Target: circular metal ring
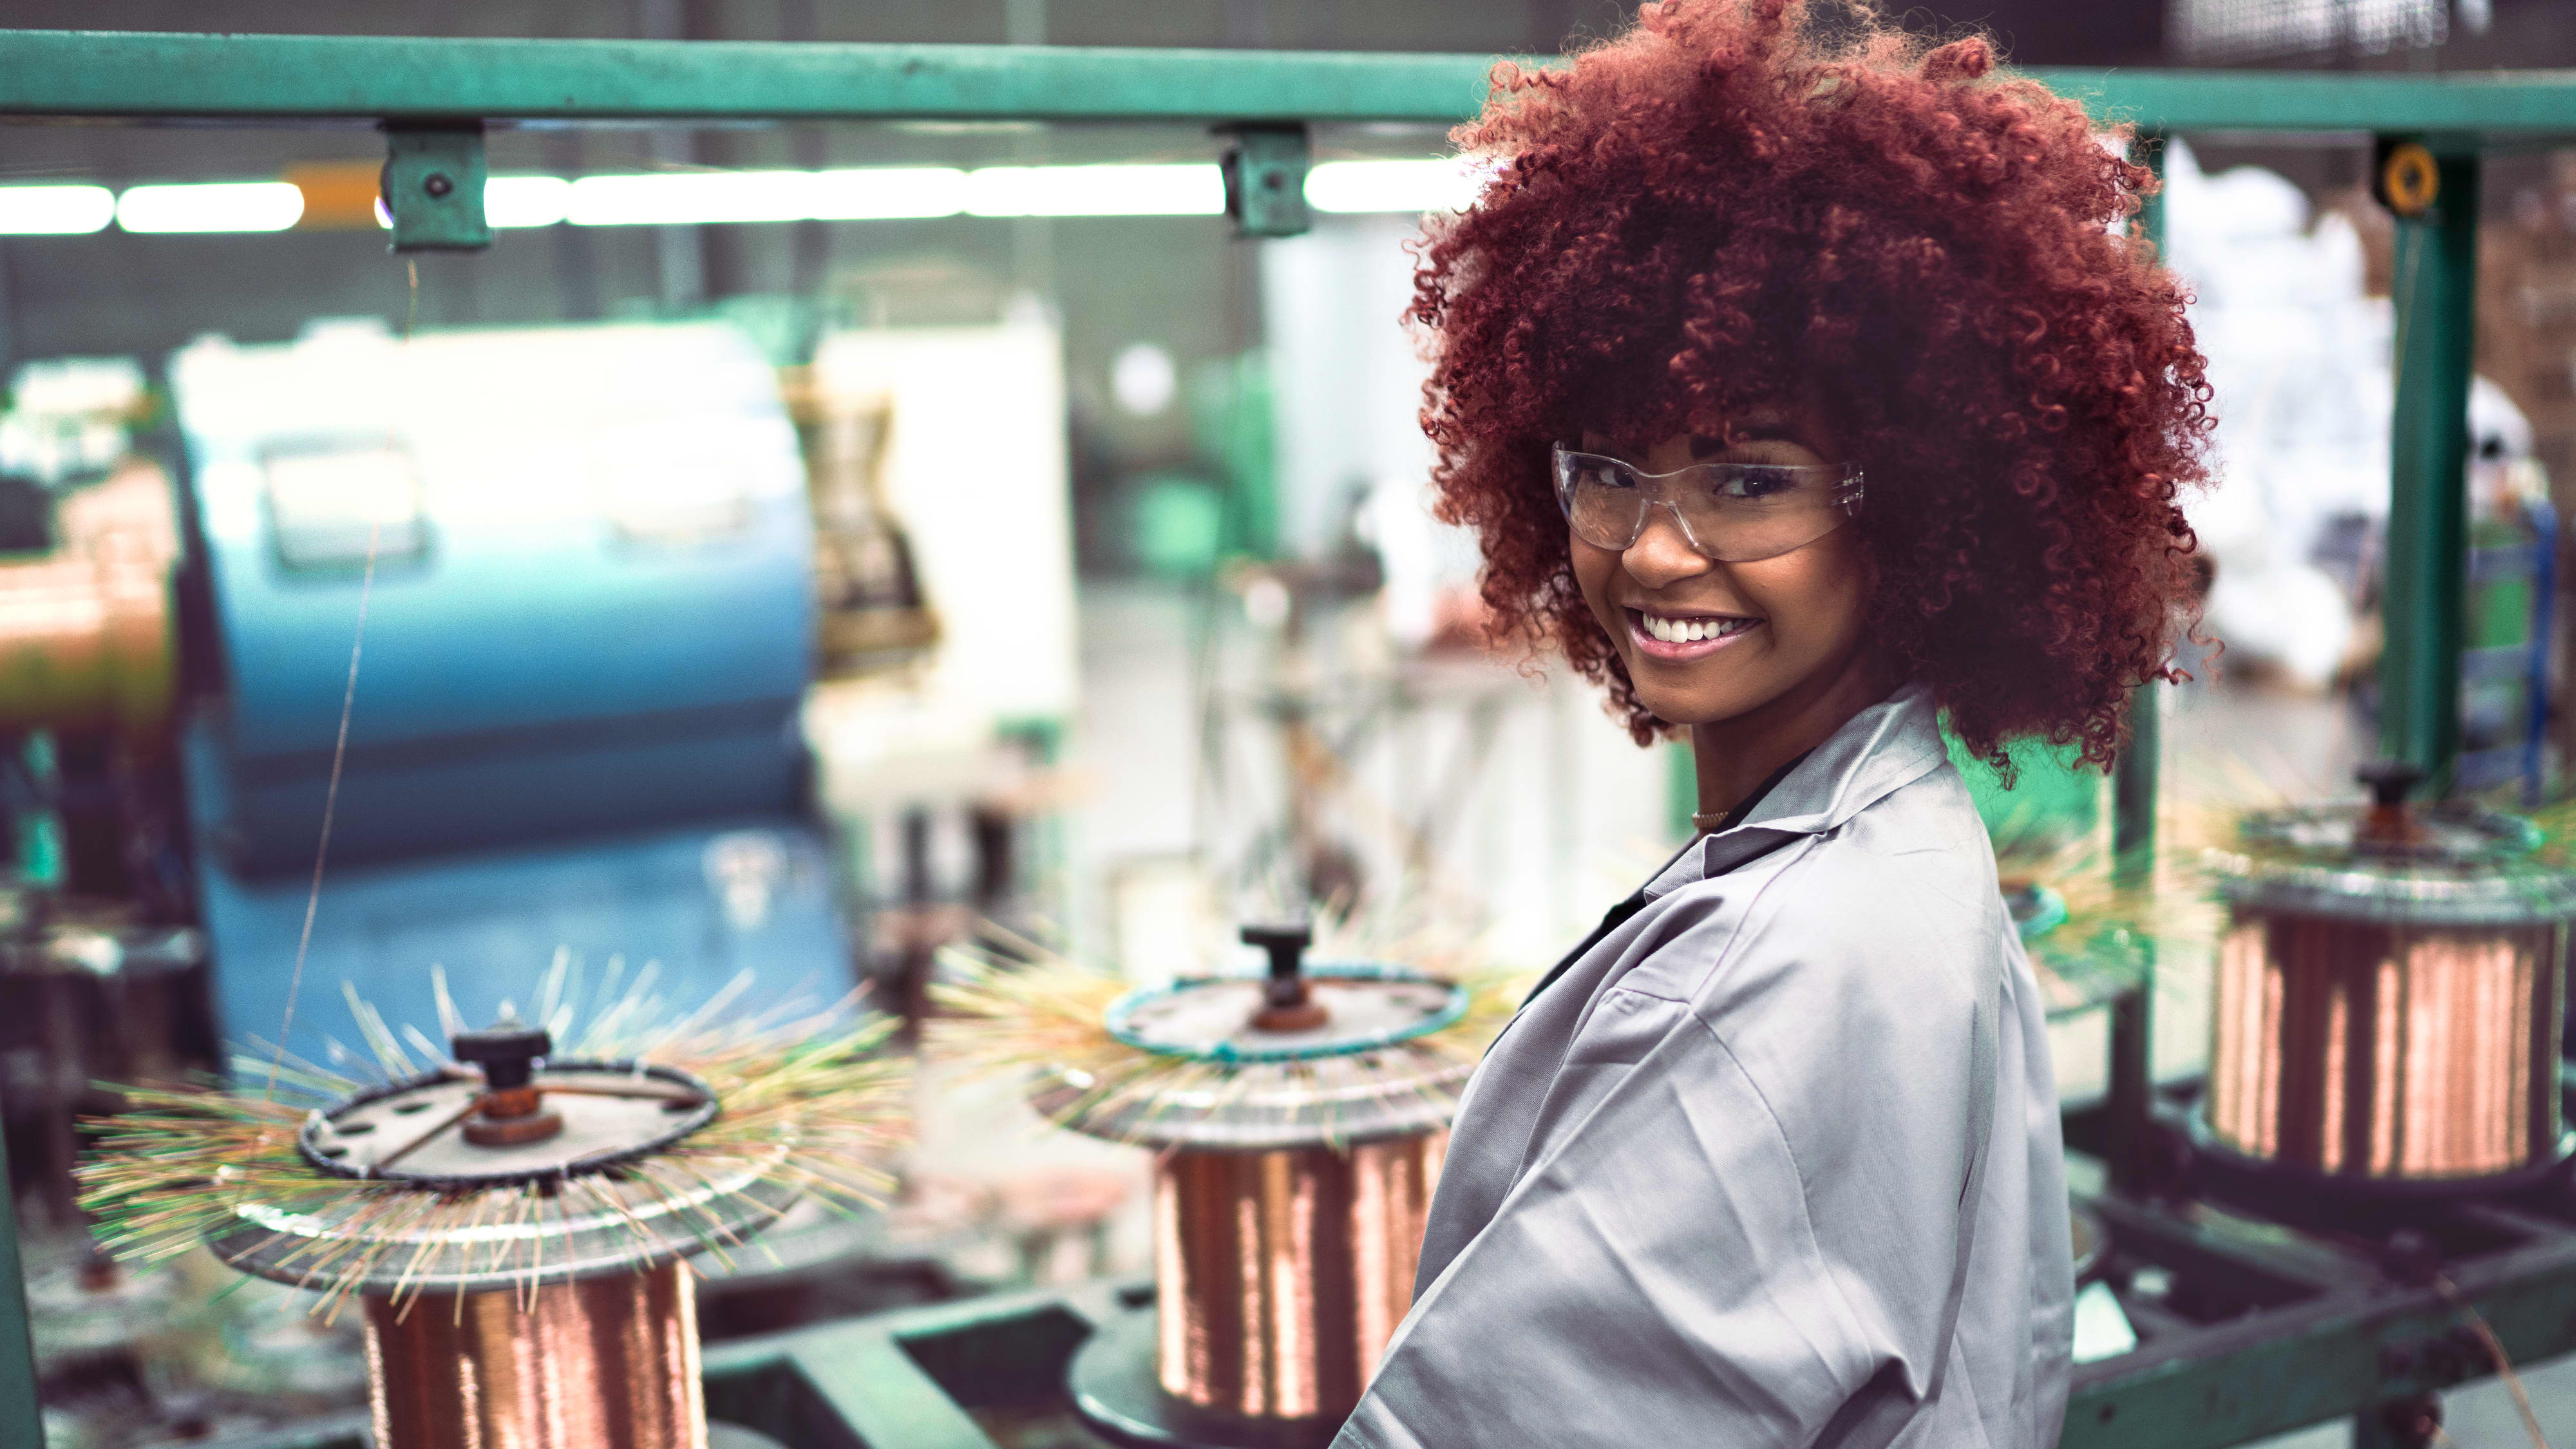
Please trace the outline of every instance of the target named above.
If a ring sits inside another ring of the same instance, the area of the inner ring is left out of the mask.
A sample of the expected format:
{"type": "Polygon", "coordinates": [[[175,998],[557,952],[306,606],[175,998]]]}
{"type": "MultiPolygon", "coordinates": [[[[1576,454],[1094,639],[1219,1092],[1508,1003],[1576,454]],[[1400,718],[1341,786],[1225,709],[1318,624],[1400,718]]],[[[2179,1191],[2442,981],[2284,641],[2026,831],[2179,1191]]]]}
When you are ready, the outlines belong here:
{"type": "Polygon", "coordinates": [[[1227,1037],[1204,1043],[1157,1035],[1137,1020],[1140,1011],[1197,991],[1259,984],[1258,976],[1216,976],[1179,979],[1165,986],[1140,989],[1120,997],[1105,1012],[1105,1028],[1122,1044],[1161,1055],[1243,1064],[1308,1060],[1376,1051],[1444,1029],[1460,1020],[1467,1010],[1469,993],[1455,982],[1406,969],[1369,962],[1309,963],[1302,974],[1318,985],[1430,986],[1446,993],[1438,1005],[1386,1029],[1264,1046],[1227,1037]]]}
{"type": "Polygon", "coordinates": [[[2044,937],[2069,921],[2069,908],[2060,893],[2044,885],[2034,883],[2019,891],[2007,892],[2005,899],[2019,939],[2025,943],[2044,937]]]}
{"type": "Polygon", "coordinates": [[[2417,142],[2405,142],[2392,147],[2383,163],[2381,181],[2383,197],[2393,212],[2409,218],[2422,215],[2432,207],[2439,195],[2439,175],[2436,160],[2426,147],[2417,142]]]}
{"type": "Polygon", "coordinates": [[[445,1070],[436,1070],[361,1090],[308,1115],[297,1136],[297,1148],[306,1163],[321,1173],[346,1179],[404,1182],[432,1191],[467,1191],[514,1184],[552,1181],[605,1171],[671,1145],[715,1120],[722,1108],[710,1085],[695,1075],[674,1067],[633,1061],[568,1060],[547,1062],[541,1077],[590,1076],[656,1081],[681,1088],[694,1096],[694,1102],[651,1133],[606,1150],[591,1152],[541,1167],[520,1167],[473,1173],[415,1171],[398,1166],[379,1169],[368,1163],[351,1163],[347,1144],[336,1140],[336,1123],[351,1111],[410,1093],[471,1083],[475,1078],[445,1070]]]}

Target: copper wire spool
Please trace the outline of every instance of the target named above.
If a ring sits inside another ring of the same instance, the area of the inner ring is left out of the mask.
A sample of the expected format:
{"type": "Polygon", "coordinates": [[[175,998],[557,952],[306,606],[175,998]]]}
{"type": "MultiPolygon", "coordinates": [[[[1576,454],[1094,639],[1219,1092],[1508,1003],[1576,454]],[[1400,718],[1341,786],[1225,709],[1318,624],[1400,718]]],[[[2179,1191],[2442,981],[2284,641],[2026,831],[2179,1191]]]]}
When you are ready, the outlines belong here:
{"type": "Polygon", "coordinates": [[[308,1164],[328,1176],[402,1184],[428,1198],[518,1186],[528,1206],[480,1221],[415,1229],[399,1208],[359,1230],[251,1202],[234,1209],[242,1225],[209,1244],[230,1266],[283,1283],[304,1284],[329,1244],[360,1236],[369,1246],[345,1283],[363,1302],[377,1449],[708,1449],[691,1271],[680,1259],[715,1238],[737,1241],[770,1222],[796,1196],[793,1187],[745,1178],[623,1203],[590,1186],[713,1121],[720,1108],[703,1082],[677,1069],[629,1062],[533,1061],[550,1048],[547,1032],[510,1021],[486,1031],[456,1033],[450,1050],[483,1069],[478,1077],[444,1069],[358,1093],[306,1119],[297,1144],[308,1164]]]}
{"type": "Polygon", "coordinates": [[[2404,777],[2375,780],[2384,798],[2375,806],[2331,806],[2258,815],[2246,822],[2244,850],[2215,859],[2233,922],[2219,952],[2204,1144],[2251,1162],[2363,1188],[2489,1187],[2550,1169],[2569,1153],[2558,1085],[2569,921],[2576,918],[2576,882],[2529,859],[2537,836],[2516,818],[2457,806],[2404,807],[2404,777]]]}
{"type": "Polygon", "coordinates": [[[1356,1405],[1387,1342],[1409,1308],[1426,1216],[1467,1066],[1389,1049],[1458,1020],[1466,996],[1455,984],[1377,965],[1302,967],[1303,930],[1254,930],[1245,937],[1274,951],[1271,977],[1195,980],[1129,998],[1110,1011],[1111,1033],[1141,1050],[1214,1067],[1214,1072],[1102,1100],[1061,1076],[1041,1086],[1034,1104],[1050,1118],[1086,1133],[1156,1148],[1154,1216],[1157,1277],[1153,1322],[1115,1327],[1088,1343],[1071,1370],[1077,1407],[1095,1428],[1120,1444],[1246,1449],[1324,1444],[1356,1405]]]}
{"type": "Polygon", "coordinates": [[[1157,1377],[1165,1391],[1198,1405],[1246,1416],[1342,1418],[1354,1409],[1381,1353],[1409,1306],[1428,1205],[1446,1143],[1445,1130],[1354,1145],[1252,1153],[1171,1152],[1157,1161],[1154,1204],[1157,1252],[1157,1377]]]}
{"type": "Polygon", "coordinates": [[[519,1449],[705,1449],[707,1434],[690,1269],[673,1260],[637,1273],[546,1284],[530,1293],[514,1288],[396,1300],[373,1296],[366,1298],[368,1367],[377,1449],[449,1449],[466,1445],[519,1449]]]}
{"type": "Polygon", "coordinates": [[[2328,1173],[2403,1179],[2457,1179],[2497,1175],[2555,1159],[2560,1133],[2558,998],[2566,944],[2565,925],[2416,927],[2291,913],[2246,912],[2221,945],[2218,1017],[2210,1078],[2211,1130],[2242,1153],[2328,1173]]]}

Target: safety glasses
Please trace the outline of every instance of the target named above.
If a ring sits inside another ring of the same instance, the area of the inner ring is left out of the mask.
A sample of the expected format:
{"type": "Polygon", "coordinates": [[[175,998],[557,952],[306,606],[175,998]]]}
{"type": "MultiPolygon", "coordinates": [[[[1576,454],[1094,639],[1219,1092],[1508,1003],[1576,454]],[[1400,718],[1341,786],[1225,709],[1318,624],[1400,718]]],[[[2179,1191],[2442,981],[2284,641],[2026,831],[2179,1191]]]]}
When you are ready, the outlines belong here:
{"type": "Polygon", "coordinates": [[[1572,532],[1589,545],[1624,551],[1642,535],[1653,505],[1670,510],[1693,549],[1714,561],[1736,563],[1764,560],[1806,546],[1857,516],[1863,495],[1861,470],[1855,465],[1701,464],[1653,475],[1615,458],[1570,450],[1558,445],[1553,456],[1556,492],[1572,532]]]}

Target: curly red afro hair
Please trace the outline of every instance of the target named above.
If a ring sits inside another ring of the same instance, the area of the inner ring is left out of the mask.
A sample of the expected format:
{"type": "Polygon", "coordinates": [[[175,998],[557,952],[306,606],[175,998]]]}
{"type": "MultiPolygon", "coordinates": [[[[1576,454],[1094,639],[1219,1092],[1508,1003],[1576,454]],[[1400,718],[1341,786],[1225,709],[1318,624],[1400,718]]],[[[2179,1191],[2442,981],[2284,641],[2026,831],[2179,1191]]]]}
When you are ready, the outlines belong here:
{"type": "Polygon", "coordinates": [[[1498,166],[1479,202],[1421,243],[1412,318],[1429,330],[1434,365],[1422,420],[1437,449],[1438,512],[1481,534],[1484,598],[1504,629],[1550,639],[1623,710],[1640,744],[1666,727],[1639,705],[1615,649],[1580,597],[1547,471],[1550,445],[1588,430],[1637,441],[1716,428],[1754,403],[1809,404],[1869,481],[1859,527],[1875,574],[1870,627],[1894,666],[1928,685],[1967,748],[2000,765],[2005,738],[2037,735],[2106,765],[2117,746],[2126,691],[2147,678],[2171,678],[2172,629],[2189,594],[2192,539],[2176,491],[2202,480],[2208,393],[2177,281],[2157,266],[2129,222],[2154,178],[2101,144],[2081,107],[2030,81],[1999,76],[1983,38],[1930,47],[1862,8],[1824,14],[1794,0],[1663,0],[1626,33],[1547,71],[1499,65],[1487,110],[1453,139],[1498,166]]]}

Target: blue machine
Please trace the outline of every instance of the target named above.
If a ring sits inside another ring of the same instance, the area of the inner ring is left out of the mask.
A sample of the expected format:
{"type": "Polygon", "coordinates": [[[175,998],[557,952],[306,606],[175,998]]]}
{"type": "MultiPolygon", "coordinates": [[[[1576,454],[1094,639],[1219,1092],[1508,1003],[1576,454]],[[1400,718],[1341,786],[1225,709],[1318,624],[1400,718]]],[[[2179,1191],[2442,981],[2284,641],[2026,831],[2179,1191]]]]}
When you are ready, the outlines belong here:
{"type": "Polygon", "coordinates": [[[349,1040],[344,980],[396,1022],[435,1023],[428,972],[440,964],[469,1017],[526,995],[559,948],[585,959],[595,982],[619,958],[628,981],[654,962],[662,998],[686,1009],[753,968],[755,1004],[797,991],[827,1002],[848,988],[850,969],[823,848],[806,817],[808,763],[797,720],[814,650],[810,520],[798,447],[769,366],[744,337],[716,323],[443,333],[399,342],[370,324],[322,325],[291,345],[196,344],[173,356],[169,378],[189,457],[193,531],[208,582],[219,683],[192,706],[183,756],[223,1030],[232,1037],[273,1035],[285,1015],[363,598],[365,623],[329,855],[296,1017],[295,1050],[315,1051],[324,1032],[349,1040]]]}

